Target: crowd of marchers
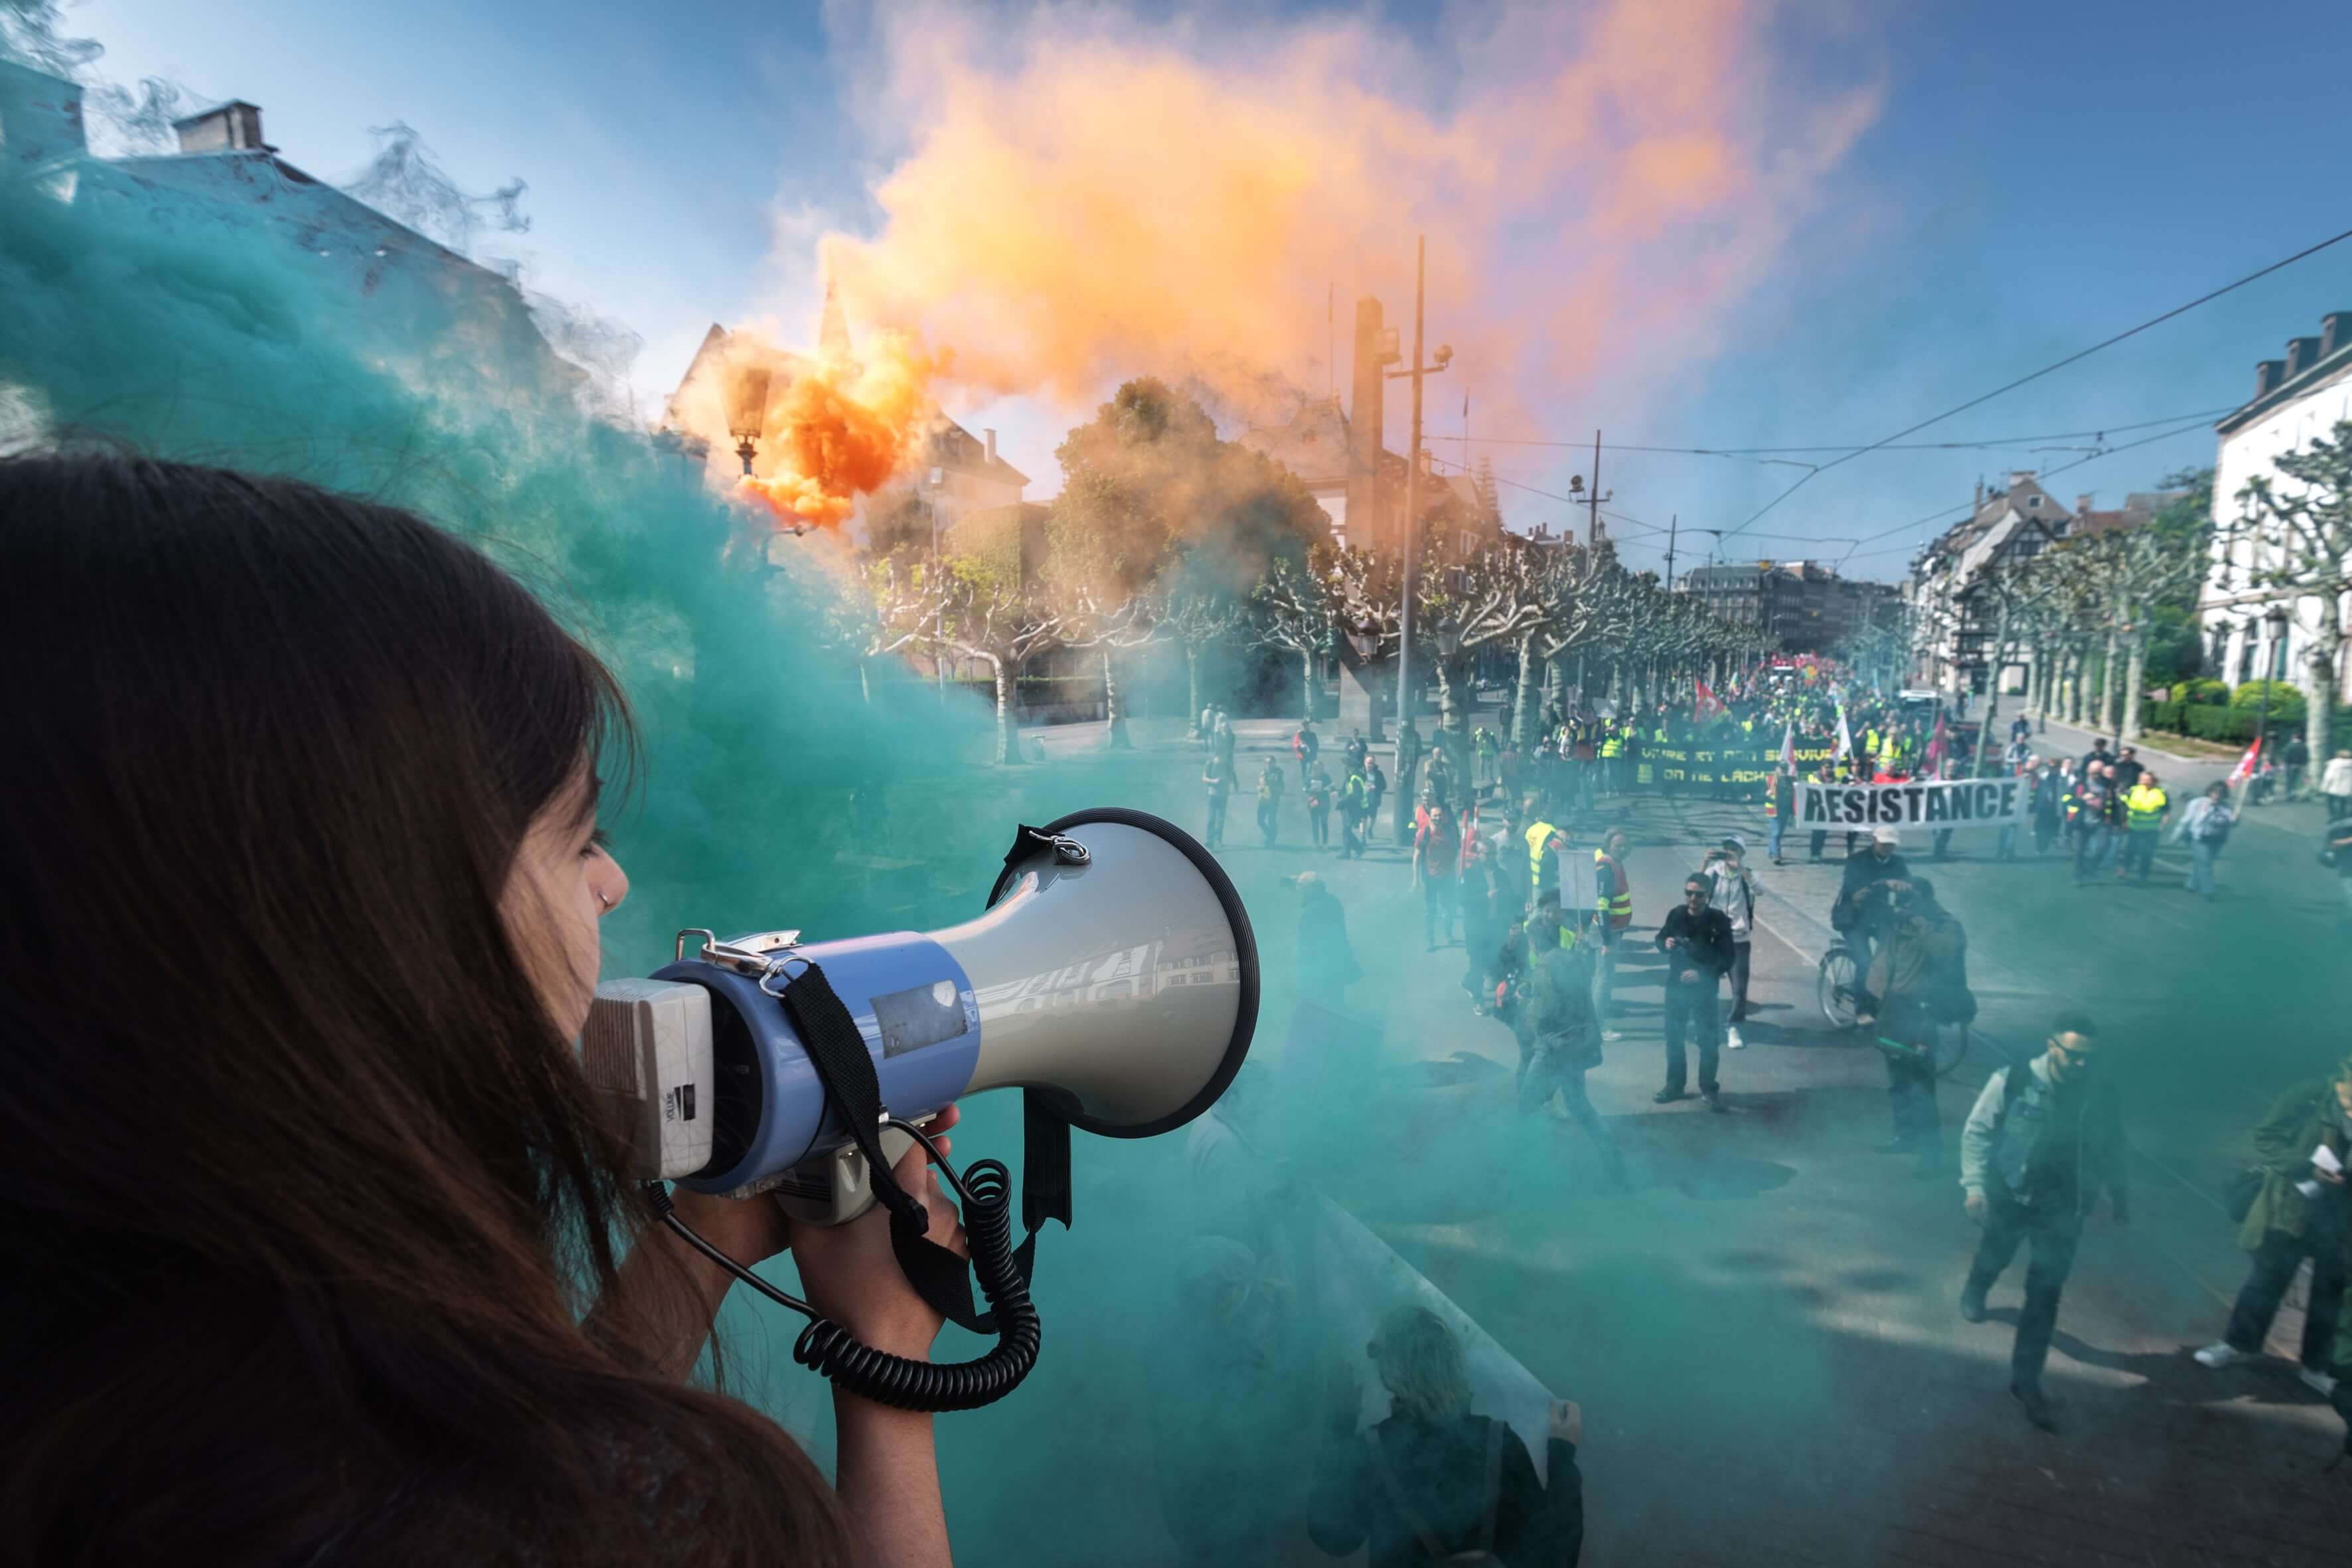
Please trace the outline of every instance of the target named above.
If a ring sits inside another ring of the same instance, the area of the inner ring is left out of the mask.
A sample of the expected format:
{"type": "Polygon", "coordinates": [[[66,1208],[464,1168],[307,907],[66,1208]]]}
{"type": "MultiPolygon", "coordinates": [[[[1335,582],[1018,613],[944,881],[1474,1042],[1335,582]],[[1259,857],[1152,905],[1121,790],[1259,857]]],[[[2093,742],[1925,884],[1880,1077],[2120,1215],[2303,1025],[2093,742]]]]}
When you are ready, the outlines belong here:
{"type": "MultiPolygon", "coordinates": [[[[1644,753],[1696,742],[1832,753],[1809,779],[1843,787],[1969,777],[2018,779],[2024,812],[1997,827],[1992,859],[2049,858],[2084,883],[2110,877],[2147,885],[2162,841],[2187,850],[2186,890],[2212,900],[2216,864],[2247,805],[2317,793],[2328,805],[2322,858],[2340,870],[2352,913],[2352,755],[2239,775],[2179,800],[2135,747],[2095,738],[2082,755],[2042,752],[2022,716],[1996,729],[1953,707],[1869,700],[1846,705],[1805,687],[1760,681],[1636,711],[1571,702],[1546,710],[1532,749],[1479,727],[1422,740],[1403,725],[1394,748],[1398,791],[1360,730],[1329,745],[1308,721],[1254,764],[1260,842],[1279,844],[1292,794],[1302,797],[1312,843],[1349,859],[1376,844],[1381,799],[1391,795],[1428,952],[1459,944],[1468,1009],[1515,1036],[1517,1110],[1570,1122],[1592,1142],[1606,1183],[1628,1185],[1626,1160],[1585,1086],[1608,1045],[1622,1041],[1616,994],[1620,955],[1642,941],[1663,959],[1661,1108],[1691,1099],[1723,1112],[1722,1053],[1743,1049],[1759,889],[1747,835],[1732,832],[1705,850],[1655,931],[1635,931],[1625,822],[1662,791],[1644,753]]],[[[2096,1020],[2078,1008],[2057,1011],[2038,1049],[1992,1073],[1950,1142],[1937,1104],[1937,1039],[1974,1017],[1964,930],[1890,826],[1811,834],[1801,853],[1822,862],[1842,837],[1843,874],[1826,915],[1853,959],[1852,1012],[1885,1058],[1893,1135],[1879,1152],[1907,1157],[1917,1178],[1954,1181],[1980,1237],[1957,1295],[1960,1319],[1984,1322],[1990,1291],[2021,1250],[2027,1258],[2008,1384],[2027,1420],[2047,1431],[2059,1426],[2042,1375],[2063,1289],[2089,1221],[2103,1201],[2114,1225],[2129,1221],[2129,1154],[2120,1100],[2096,1020]]],[[[2231,1199],[2253,1267],[2220,1341],[2195,1352],[2212,1370],[2257,1355],[2291,1280],[2307,1258],[2315,1271],[2299,1374],[2352,1418],[2352,1394],[2339,1394],[2338,1372],[2352,1356],[2352,1318],[2341,1310],[2352,1253],[2352,1059],[2285,1091],[2254,1136],[2254,1160],[2231,1199]]],[[[1431,1476],[1362,1489],[1361,1507],[1419,1545],[1474,1544],[1481,1515],[1431,1476]],[[1401,1521],[1404,1508],[1450,1509],[1455,1529],[1423,1539],[1401,1521]]],[[[1337,891],[1315,871],[1301,874],[1300,959],[1305,993],[1339,1004],[1360,975],[1337,891]]],[[[1201,716],[1210,843],[1221,847],[1236,750],[1231,720],[1213,708],[1201,716]]],[[[1786,864],[1801,771],[1783,760],[1753,786],[1769,863],[1786,864]]],[[[1468,1427],[1437,1444],[1451,1474],[1475,1474],[1468,1427]]],[[[1948,858],[1953,829],[1922,834],[1925,863],[1948,858]]]]}

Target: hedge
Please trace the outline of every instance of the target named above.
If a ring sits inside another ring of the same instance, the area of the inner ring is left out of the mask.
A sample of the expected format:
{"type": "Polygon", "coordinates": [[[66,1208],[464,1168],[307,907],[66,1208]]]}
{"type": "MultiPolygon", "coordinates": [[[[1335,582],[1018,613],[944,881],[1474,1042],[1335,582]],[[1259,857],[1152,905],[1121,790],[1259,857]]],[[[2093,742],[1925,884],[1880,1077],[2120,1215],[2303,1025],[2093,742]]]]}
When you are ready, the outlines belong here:
{"type": "Polygon", "coordinates": [[[2268,689],[2269,710],[2273,721],[2300,721],[2305,711],[2305,699],[2300,689],[2290,682],[2252,680],[2242,684],[2236,688],[2230,700],[2231,708],[2257,712],[2263,706],[2264,689],[2268,689]]]}

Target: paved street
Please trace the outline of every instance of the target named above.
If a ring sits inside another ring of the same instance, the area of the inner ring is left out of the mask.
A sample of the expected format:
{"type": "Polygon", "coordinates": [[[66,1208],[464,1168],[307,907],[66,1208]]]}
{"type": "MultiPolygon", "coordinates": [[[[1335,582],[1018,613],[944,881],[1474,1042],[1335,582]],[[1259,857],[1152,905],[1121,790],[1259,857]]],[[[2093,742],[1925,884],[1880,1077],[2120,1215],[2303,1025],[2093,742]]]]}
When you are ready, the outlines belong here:
{"type": "MultiPolygon", "coordinates": [[[[1239,801],[1225,858],[1260,910],[1276,910],[1275,878],[1313,865],[1341,895],[1365,973],[1350,1002],[1378,1027],[1381,1082],[1429,1085],[1403,1138],[1362,1151],[1366,1218],[1558,1393],[1584,1402],[1591,1563],[2339,1563],[2352,1474],[2322,1475],[2341,1428],[2292,1373],[2300,1289],[2273,1333],[2274,1362],[2210,1373],[2186,1354],[2215,1336],[2244,1268],[2216,1194],[2272,1092],[2336,1060],[2346,1047],[2333,983],[2342,942],[2335,877],[2312,862],[2316,807],[2259,811],[2224,854],[2220,903],[2190,900],[2169,852],[2149,888],[2103,879],[2082,889],[2054,862],[1993,864],[1991,834],[1960,835],[1942,865],[1923,838],[1903,847],[1969,930],[1971,981],[1983,1006],[1973,1050],[1941,1094],[1948,1137],[2005,1049],[2037,1049],[2059,1005],[2088,1006],[2103,1022],[2137,1144],[2134,1226],[2093,1220],[2066,1295],[2048,1380],[2064,1427],[2054,1439],[2030,1429],[2004,1391],[2022,1261],[1996,1287],[1992,1321],[1964,1325],[1953,1302],[1975,1237],[1954,1182],[1915,1183],[1906,1161],[1870,1152],[1890,1131],[1878,1054],[1826,1028],[1813,1000],[1842,839],[1815,865],[1795,837],[1786,868],[1762,861],[1762,821],[1753,806],[1647,800],[1618,816],[1633,830],[1637,928],[1618,982],[1626,1031],[1590,1085],[1634,1166],[1634,1192],[1615,1195],[1572,1124],[1516,1125],[1508,1104],[1513,1040],[1464,1004],[1458,950],[1426,956],[1400,854],[1345,864],[1292,847],[1257,850],[1239,801]],[[1747,834],[1764,884],[1748,1049],[1724,1058],[1728,1116],[1649,1102],[1662,1077],[1658,963],[1646,941],[1703,846],[1726,830],[1747,834]],[[1535,1163],[1506,1161],[1506,1142],[1531,1135],[1552,1145],[1535,1163]],[[1402,1187],[1381,1170],[1402,1158],[1428,1174],[1402,1187]],[[1537,1179],[1480,1180],[1507,1167],[1537,1179]]],[[[2179,797],[2227,765],[2162,763],[2179,797]]],[[[1328,1184],[1346,1202],[1352,1174],[1341,1168],[1328,1184]]]]}

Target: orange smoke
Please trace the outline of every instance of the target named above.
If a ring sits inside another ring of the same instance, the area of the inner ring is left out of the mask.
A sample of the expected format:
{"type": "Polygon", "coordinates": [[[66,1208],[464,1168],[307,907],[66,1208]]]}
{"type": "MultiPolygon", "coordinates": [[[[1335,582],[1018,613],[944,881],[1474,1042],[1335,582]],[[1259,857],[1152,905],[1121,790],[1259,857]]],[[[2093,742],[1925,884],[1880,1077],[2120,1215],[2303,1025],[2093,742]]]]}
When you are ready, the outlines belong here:
{"type": "Polygon", "coordinates": [[[897,334],[881,334],[872,341],[860,363],[803,362],[767,410],[768,446],[740,484],[772,506],[782,520],[824,527],[835,526],[852,515],[857,497],[878,490],[899,471],[928,405],[925,391],[934,363],[897,334]]]}
{"type": "Polygon", "coordinates": [[[950,6],[893,14],[884,41],[892,104],[915,129],[910,149],[872,192],[883,219],[872,237],[826,236],[822,257],[853,316],[954,346],[960,382],[994,393],[1045,391],[1075,406],[1136,373],[1193,374],[1233,392],[1270,373],[1319,395],[1335,349],[1344,391],[1356,296],[1374,293],[1410,336],[1413,233],[1429,232],[1432,335],[1451,339],[1487,398],[1514,379],[1553,398],[1606,363],[1659,363],[1678,342],[1696,346],[1778,252],[1876,105],[1869,89],[1789,78],[1789,16],[1769,0],[1601,0],[1581,8],[1532,3],[1485,13],[1443,62],[1364,21],[1164,32],[1061,6],[982,23],[950,6]],[[1327,328],[1327,286],[1337,289],[1336,331],[1327,328]]]}
{"type": "Polygon", "coordinates": [[[713,473],[767,504],[782,526],[836,527],[854,514],[859,498],[881,489],[901,471],[933,407],[927,389],[941,364],[900,332],[870,333],[854,356],[799,353],[778,346],[771,334],[752,327],[729,334],[717,353],[705,356],[670,405],[669,421],[709,443],[713,473]],[[755,447],[751,474],[741,474],[737,445],[748,433],[755,447]]]}

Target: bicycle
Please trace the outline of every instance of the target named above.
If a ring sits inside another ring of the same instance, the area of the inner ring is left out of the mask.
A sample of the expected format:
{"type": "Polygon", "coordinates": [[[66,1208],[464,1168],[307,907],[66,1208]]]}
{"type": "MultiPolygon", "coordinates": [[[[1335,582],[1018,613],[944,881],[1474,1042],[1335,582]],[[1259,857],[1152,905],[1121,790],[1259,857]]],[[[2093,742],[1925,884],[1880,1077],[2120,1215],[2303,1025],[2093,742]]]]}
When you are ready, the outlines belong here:
{"type": "MultiPolygon", "coordinates": [[[[1817,997],[1825,1018],[1834,1030],[1853,1030],[1859,1023],[1863,977],[1855,952],[1840,937],[1824,952],[1818,970],[1817,997]]],[[[1949,1077],[1968,1054],[1970,1043],[1969,1026],[1964,1023],[1937,1026],[1933,1045],[1937,1077],[1949,1077]]]]}

